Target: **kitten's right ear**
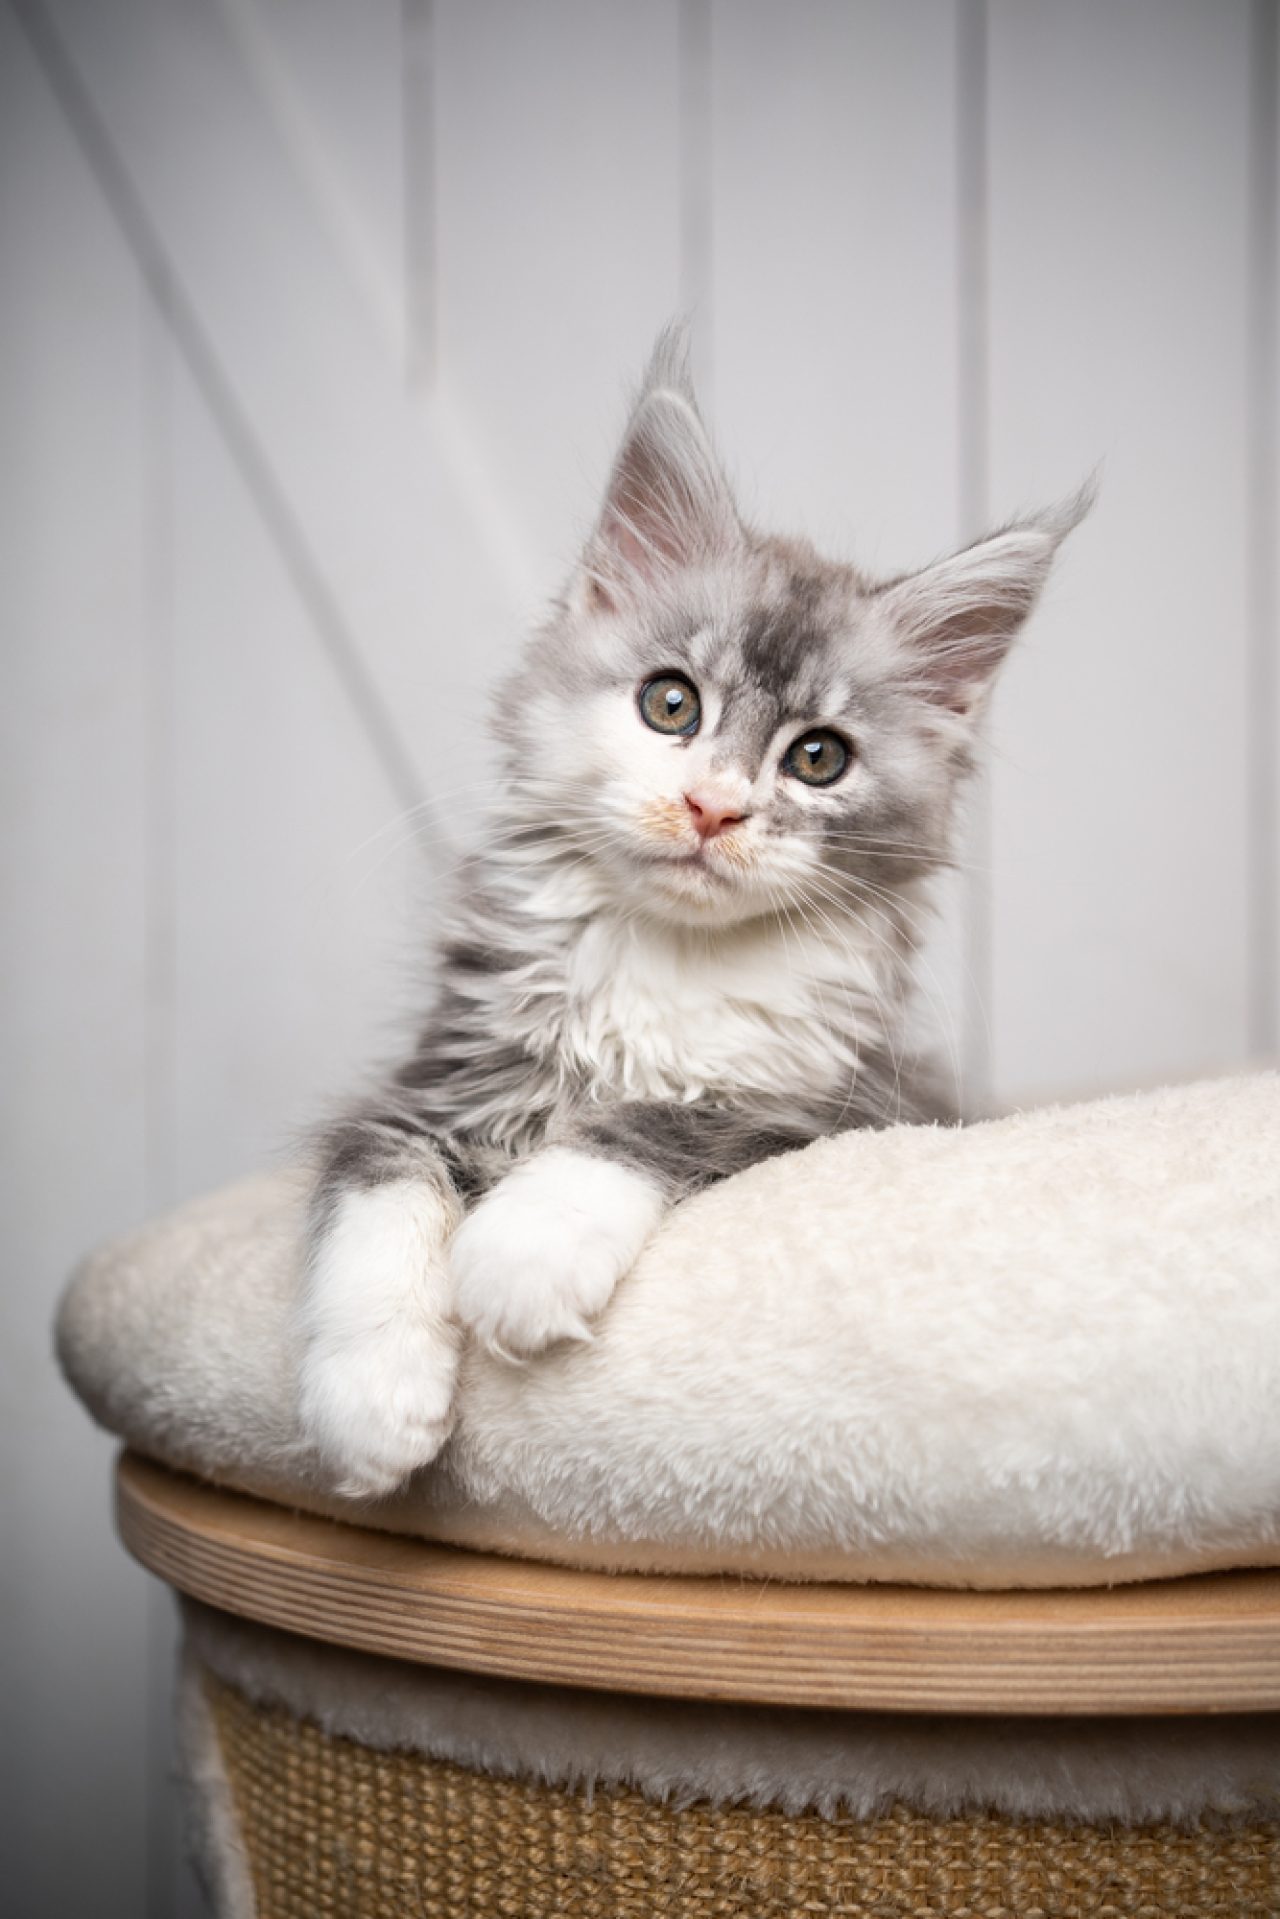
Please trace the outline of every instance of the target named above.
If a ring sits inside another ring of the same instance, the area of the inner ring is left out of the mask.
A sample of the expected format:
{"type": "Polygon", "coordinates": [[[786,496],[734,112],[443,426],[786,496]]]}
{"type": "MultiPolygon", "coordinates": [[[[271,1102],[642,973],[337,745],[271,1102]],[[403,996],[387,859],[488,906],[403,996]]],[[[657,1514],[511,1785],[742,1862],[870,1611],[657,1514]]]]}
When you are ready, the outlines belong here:
{"type": "Polygon", "coordinates": [[[688,370],[685,328],[673,325],[660,335],[613,468],[600,516],[582,559],[584,587],[589,603],[604,611],[653,588],[664,576],[728,548],[742,537],[737,509],[699,413],[688,370]]]}

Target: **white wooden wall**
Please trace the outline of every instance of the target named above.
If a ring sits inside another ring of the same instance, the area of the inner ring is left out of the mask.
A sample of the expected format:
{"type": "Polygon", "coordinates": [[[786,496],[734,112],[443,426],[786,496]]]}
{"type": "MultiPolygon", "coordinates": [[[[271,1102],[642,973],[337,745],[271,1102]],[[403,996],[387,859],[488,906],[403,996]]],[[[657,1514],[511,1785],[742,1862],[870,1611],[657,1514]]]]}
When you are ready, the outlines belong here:
{"type": "Polygon", "coordinates": [[[416,803],[457,824],[485,774],[473,744],[480,692],[587,524],[631,379],[663,319],[691,308],[702,392],[750,506],[888,569],[917,562],[1021,507],[1060,497],[1101,461],[1104,487],[997,699],[991,761],[930,958],[929,985],[976,1096],[1004,1102],[1230,1068],[1277,1054],[1279,891],[1277,0],[171,0],[5,0],[0,6],[0,611],[3,621],[4,1145],[5,1623],[6,1910],[158,1918],[195,1909],[177,1864],[165,1770],[168,1610],[108,1539],[106,1451],[52,1375],[47,1328],[60,1278],[84,1246],[154,1209],[261,1162],[398,1032],[411,998],[412,930],[431,905],[416,803]]]}

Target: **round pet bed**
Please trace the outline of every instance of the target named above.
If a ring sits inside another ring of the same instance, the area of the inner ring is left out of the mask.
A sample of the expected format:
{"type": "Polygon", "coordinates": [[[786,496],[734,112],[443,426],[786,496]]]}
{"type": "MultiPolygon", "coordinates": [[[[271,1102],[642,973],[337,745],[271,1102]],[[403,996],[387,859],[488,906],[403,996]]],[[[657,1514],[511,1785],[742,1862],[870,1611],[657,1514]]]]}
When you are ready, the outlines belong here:
{"type": "Polygon", "coordinates": [[[475,1351],[463,1371],[457,1430],[441,1458],[390,1501],[357,1503],[336,1496],[296,1427],[290,1325],[305,1188],[294,1172],[259,1178],[190,1205],[93,1256],[71,1286],[60,1313],[59,1352],[72,1383],[101,1422],[147,1455],[222,1483],[366,1525],[607,1569],[740,1571],[804,1578],[1005,1587],[1097,1584],[1278,1560],[1280,1548],[1280,1075],[1265,1074],[1014,1116],[965,1129],[905,1128],[842,1136],[760,1165],[678,1207],[616,1294],[595,1341],[517,1367],[475,1351]]]}

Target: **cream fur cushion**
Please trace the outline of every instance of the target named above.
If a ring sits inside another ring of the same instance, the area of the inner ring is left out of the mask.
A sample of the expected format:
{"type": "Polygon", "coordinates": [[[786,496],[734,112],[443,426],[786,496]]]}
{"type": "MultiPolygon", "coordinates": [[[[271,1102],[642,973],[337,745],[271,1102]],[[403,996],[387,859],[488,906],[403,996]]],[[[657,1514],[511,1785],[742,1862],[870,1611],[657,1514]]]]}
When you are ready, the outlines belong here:
{"type": "Polygon", "coordinates": [[[72,1282],[59,1317],[59,1354],[72,1382],[100,1421],[152,1457],[287,1503],[409,1533],[599,1567],[761,1571],[804,1577],[982,1586],[1081,1585],[1280,1560],[1280,1077],[1268,1074],[1013,1116],[964,1130],[902,1129],[844,1136],[764,1164],[680,1206],[620,1289],[595,1342],[516,1367],[473,1353],[464,1372],[458,1430],[443,1457],[394,1499],[367,1507],[333,1497],[295,1428],[287,1310],[294,1281],[304,1185],[296,1173],[257,1178],[195,1203],[92,1257],[72,1282]]]}

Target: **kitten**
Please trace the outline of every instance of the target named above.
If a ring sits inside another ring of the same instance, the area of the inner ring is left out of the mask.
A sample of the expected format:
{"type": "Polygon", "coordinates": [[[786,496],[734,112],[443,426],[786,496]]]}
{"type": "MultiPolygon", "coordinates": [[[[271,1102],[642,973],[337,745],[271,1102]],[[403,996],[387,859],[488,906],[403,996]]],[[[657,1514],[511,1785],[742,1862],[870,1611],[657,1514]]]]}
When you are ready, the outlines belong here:
{"type": "Polygon", "coordinates": [[[1014,525],[917,573],[877,584],[797,541],[759,534],[742,523],[695,406],[678,332],[660,341],[623,438],[599,520],[572,580],[499,697],[495,816],[486,846],[464,866],[438,957],[439,990],[415,1051],[381,1094],[332,1128],[324,1140],[300,1319],[302,1422],[348,1494],[383,1494],[436,1454],[448,1434],[459,1348],[467,1332],[501,1355],[533,1355],[557,1340],[584,1338],[667,1209],[699,1186],[820,1136],[853,1127],[954,1117],[908,1046],[910,969],[929,875],[945,862],[953,810],[990,680],[1041,590],[1056,548],[1089,501],[1014,525]]]}

